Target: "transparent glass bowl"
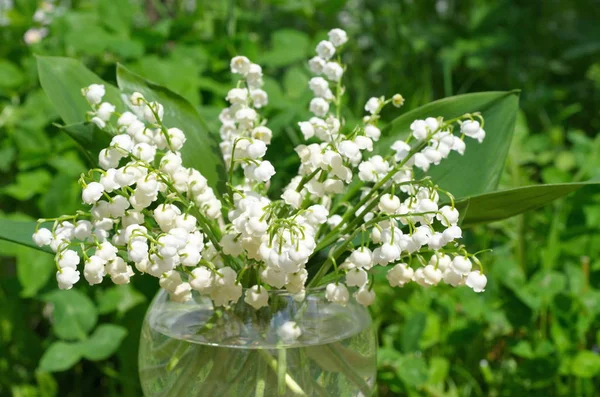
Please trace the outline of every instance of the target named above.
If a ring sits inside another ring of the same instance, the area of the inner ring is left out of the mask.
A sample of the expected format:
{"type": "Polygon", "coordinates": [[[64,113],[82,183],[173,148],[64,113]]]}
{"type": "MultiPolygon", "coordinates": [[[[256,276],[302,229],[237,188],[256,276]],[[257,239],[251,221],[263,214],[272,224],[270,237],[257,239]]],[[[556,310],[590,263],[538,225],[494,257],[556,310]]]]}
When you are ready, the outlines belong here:
{"type": "Polygon", "coordinates": [[[295,300],[293,296],[285,291],[269,291],[269,306],[257,310],[244,303],[243,298],[230,308],[215,308],[210,300],[195,293],[191,301],[184,303],[171,302],[166,291],[160,290],[148,310],[142,330],[139,357],[140,377],[145,396],[254,396],[371,396],[375,389],[377,340],[368,310],[352,300],[345,306],[328,302],[324,296],[324,289],[310,289],[302,301],[295,300]]]}

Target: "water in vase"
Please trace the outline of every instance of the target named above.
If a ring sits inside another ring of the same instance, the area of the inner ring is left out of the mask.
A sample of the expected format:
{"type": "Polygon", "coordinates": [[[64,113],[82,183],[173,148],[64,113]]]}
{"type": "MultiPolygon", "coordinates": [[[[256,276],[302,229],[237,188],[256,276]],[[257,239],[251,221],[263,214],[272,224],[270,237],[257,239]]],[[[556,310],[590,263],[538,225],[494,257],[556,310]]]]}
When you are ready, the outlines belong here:
{"type": "Polygon", "coordinates": [[[209,300],[196,299],[195,304],[176,304],[159,295],[148,312],[141,336],[139,361],[142,386],[146,397],[200,396],[369,396],[373,393],[376,373],[376,340],[368,313],[361,307],[344,307],[323,302],[318,298],[307,297],[305,301],[299,304],[284,298],[262,311],[240,308],[228,310],[215,310],[209,300]],[[296,340],[283,342],[276,332],[289,319],[295,319],[302,332],[296,340]]]}

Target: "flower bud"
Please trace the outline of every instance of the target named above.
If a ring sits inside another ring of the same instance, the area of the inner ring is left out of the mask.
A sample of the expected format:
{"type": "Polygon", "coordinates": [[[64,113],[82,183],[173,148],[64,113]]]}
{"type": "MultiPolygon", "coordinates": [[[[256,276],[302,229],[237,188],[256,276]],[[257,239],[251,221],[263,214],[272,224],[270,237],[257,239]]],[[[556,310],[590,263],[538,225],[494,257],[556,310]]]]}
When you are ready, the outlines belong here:
{"type": "Polygon", "coordinates": [[[398,108],[402,106],[404,104],[405,100],[402,95],[398,94],[394,94],[392,98],[392,105],[398,108]]]}

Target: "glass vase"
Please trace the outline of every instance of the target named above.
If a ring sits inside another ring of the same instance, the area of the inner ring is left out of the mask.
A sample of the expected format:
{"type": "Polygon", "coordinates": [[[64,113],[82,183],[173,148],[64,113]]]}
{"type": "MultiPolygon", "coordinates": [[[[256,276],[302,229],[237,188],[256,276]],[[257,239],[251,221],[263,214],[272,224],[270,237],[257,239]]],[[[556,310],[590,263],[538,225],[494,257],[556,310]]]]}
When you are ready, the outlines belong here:
{"type": "Polygon", "coordinates": [[[164,396],[239,396],[267,397],[272,396],[372,396],[375,388],[377,339],[368,309],[352,300],[345,306],[326,301],[324,289],[308,289],[303,300],[285,291],[269,291],[269,306],[256,310],[241,300],[229,308],[214,307],[211,300],[194,292],[193,299],[185,303],[172,302],[165,291],[158,292],[147,312],[142,330],[139,355],[139,368],[142,387],[146,397],[164,396]]]}

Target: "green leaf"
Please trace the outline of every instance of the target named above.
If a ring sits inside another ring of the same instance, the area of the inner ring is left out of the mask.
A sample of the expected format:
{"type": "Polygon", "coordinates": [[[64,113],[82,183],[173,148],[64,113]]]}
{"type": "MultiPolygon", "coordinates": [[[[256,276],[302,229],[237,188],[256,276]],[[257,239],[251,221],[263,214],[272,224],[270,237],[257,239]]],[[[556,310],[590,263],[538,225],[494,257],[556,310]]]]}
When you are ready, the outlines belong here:
{"type": "Polygon", "coordinates": [[[61,127],[61,130],[71,137],[80,147],[90,162],[94,165],[98,163],[98,153],[103,149],[109,146],[112,136],[107,132],[98,128],[95,124],[86,122],[71,124],[61,127]]]}
{"type": "Polygon", "coordinates": [[[557,321],[553,321],[550,328],[550,333],[554,345],[559,352],[562,353],[566,352],[570,347],[576,343],[576,340],[573,340],[565,329],[557,321]]]}
{"type": "Polygon", "coordinates": [[[432,384],[438,384],[444,382],[448,376],[450,368],[450,364],[447,358],[441,357],[432,357],[429,364],[429,371],[428,382],[432,384]]]}
{"type": "MultiPolygon", "coordinates": [[[[81,187],[77,182],[79,177],[63,173],[57,173],[50,185],[47,191],[41,198],[39,202],[39,208],[46,217],[58,217],[64,214],[69,214],[75,212],[82,207],[81,192],[81,187]]],[[[79,171],[79,175],[86,170],[74,164],[72,170],[79,171]]]]}
{"type": "Polygon", "coordinates": [[[600,181],[596,180],[591,181],[559,184],[527,186],[484,194],[465,198],[457,203],[459,210],[463,207],[462,214],[463,218],[462,223],[463,228],[477,224],[487,223],[508,218],[533,209],[541,207],[555,200],[579,189],[587,185],[594,185],[599,183],[600,181]]]}
{"type": "Polygon", "coordinates": [[[425,329],[427,318],[426,314],[421,312],[416,312],[410,316],[403,327],[401,340],[403,352],[407,353],[410,352],[417,351],[419,348],[419,342],[423,333],[425,329]]]}
{"type": "Polygon", "coordinates": [[[89,339],[81,343],[81,351],[84,358],[94,361],[104,360],[114,354],[127,334],[127,329],[118,325],[108,324],[101,324],[94,332],[89,339]]]}
{"type": "Polygon", "coordinates": [[[0,193],[7,195],[21,201],[25,201],[30,199],[39,193],[43,193],[46,191],[51,180],[51,175],[47,170],[40,169],[28,172],[21,172],[16,175],[16,183],[7,186],[0,190],[0,193]]]}
{"type": "Polygon", "coordinates": [[[57,154],[48,160],[48,164],[57,170],[59,174],[64,175],[70,178],[75,184],[79,186],[77,180],[81,173],[85,172],[89,169],[82,161],[79,155],[74,151],[70,151],[63,153],[57,154]]]}
{"type": "Polygon", "coordinates": [[[0,240],[5,240],[36,249],[48,253],[53,253],[48,247],[39,247],[33,242],[32,237],[36,226],[36,222],[30,221],[22,221],[7,219],[0,219],[0,240]]]}
{"type": "Polygon", "coordinates": [[[25,74],[15,65],[11,62],[5,59],[0,59],[0,89],[5,88],[16,88],[22,85],[25,79],[25,74]]]}
{"type": "Polygon", "coordinates": [[[419,356],[403,356],[402,358],[397,364],[395,369],[398,376],[406,385],[413,387],[419,387],[426,383],[428,378],[428,371],[426,363],[423,357],[419,356]]]}
{"type": "Polygon", "coordinates": [[[38,56],[37,60],[38,72],[41,85],[46,94],[63,120],[67,125],[86,122],[86,113],[92,109],[82,94],[81,89],[92,84],[105,84],[106,94],[103,100],[114,104],[119,112],[124,108],[118,89],[107,83],[76,60],[70,58],[38,56]]]}
{"type": "Polygon", "coordinates": [[[542,303],[549,304],[554,297],[565,289],[567,282],[565,275],[557,271],[551,270],[541,270],[535,273],[523,291],[523,293],[533,298],[527,302],[533,309],[537,309],[542,303]]]}
{"type": "Polygon", "coordinates": [[[57,341],[50,345],[48,349],[44,353],[39,364],[39,370],[50,372],[55,372],[67,370],[80,361],[82,355],[80,347],[78,343],[69,343],[61,341],[57,341]]]}
{"type": "Polygon", "coordinates": [[[39,397],[56,397],[58,394],[58,383],[50,373],[41,371],[36,371],[35,376],[39,391],[40,392],[39,397]]]}
{"type": "Polygon", "coordinates": [[[202,173],[207,179],[209,184],[217,193],[225,191],[225,184],[226,180],[225,165],[215,136],[210,133],[206,124],[191,104],[182,97],[163,87],[148,81],[142,77],[133,73],[120,64],[117,68],[117,78],[119,86],[125,93],[141,92],[148,101],[156,101],[164,105],[164,122],[166,126],[180,128],[186,135],[186,142],[182,149],[183,162],[185,166],[194,168],[202,173]]]}
{"type": "Polygon", "coordinates": [[[22,287],[21,296],[25,298],[29,298],[35,296],[40,289],[45,285],[56,270],[53,257],[49,255],[40,255],[39,251],[21,247],[17,255],[17,277],[22,287]]]}
{"type": "Polygon", "coordinates": [[[41,298],[45,301],[53,304],[53,328],[56,335],[62,339],[71,340],[77,339],[82,340],[86,339],[89,332],[95,326],[98,316],[96,308],[92,301],[84,294],[77,290],[72,289],[70,290],[55,290],[46,294],[41,298]]]}
{"type": "Polygon", "coordinates": [[[519,341],[513,348],[512,346],[511,352],[515,355],[519,357],[528,359],[532,359],[536,356],[535,355],[532,348],[530,343],[527,341],[519,341]]]}
{"type": "Polygon", "coordinates": [[[259,59],[259,63],[272,67],[281,67],[307,58],[310,52],[310,41],[306,33],[290,29],[281,29],[272,34],[272,46],[271,50],[264,52],[259,59]]]}
{"type": "Polygon", "coordinates": [[[420,350],[424,350],[429,348],[440,342],[441,334],[441,323],[440,316],[432,312],[428,312],[426,320],[426,326],[421,336],[419,346],[420,350]]]}
{"type": "Polygon", "coordinates": [[[575,357],[572,362],[571,370],[573,375],[582,378],[591,378],[600,374],[600,357],[598,354],[591,351],[580,351],[575,357]]]}
{"type": "Polygon", "coordinates": [[[102,293],[97,300],[98,304],[98,310],[100,314],[107,314],[116,311],[120,314],[124,314],[132,308],[145,301],[146,301],[146,297],[129,284],[115,286],[109,288],[102,293]]]}
{"type": "Polygon", "coordinates": [[[292,67],[287,70],[284,76],[283,83],[286,93],[289,98],[298,98],[308,91],[308,77],[301,67],[292,67]]]}
{"type": "Polygon", "coordinates": [[[410,125],[414,120],[441,116],[446,120],[458,117],[466,113],[480,112],[485,120],[486,138],[482,144],[468,138],[467,147],[463,157],[454,152],[438,166],[432,166],[428,174],[442,188],[449,191],[458,199],[495,190],[500,178],[511,141],[517,115],[519,96],[518,90],[508,92],[485,92],[455,96],[435,101],[406,113],[397,118],[384,128],[382,137],[377,146],[377,152],[387,152],[394,141],[407,135],[410,131],[410,125]]]}
{"type": "Polygon", "coordinates": [[[4,140],[6,141],[1,142],[0,155],[0,172],[6,173],[10,168],[16,156],[16,150],[14,146],[7,146],[11,143],[5,143],[9,140],[4,140]]]}

